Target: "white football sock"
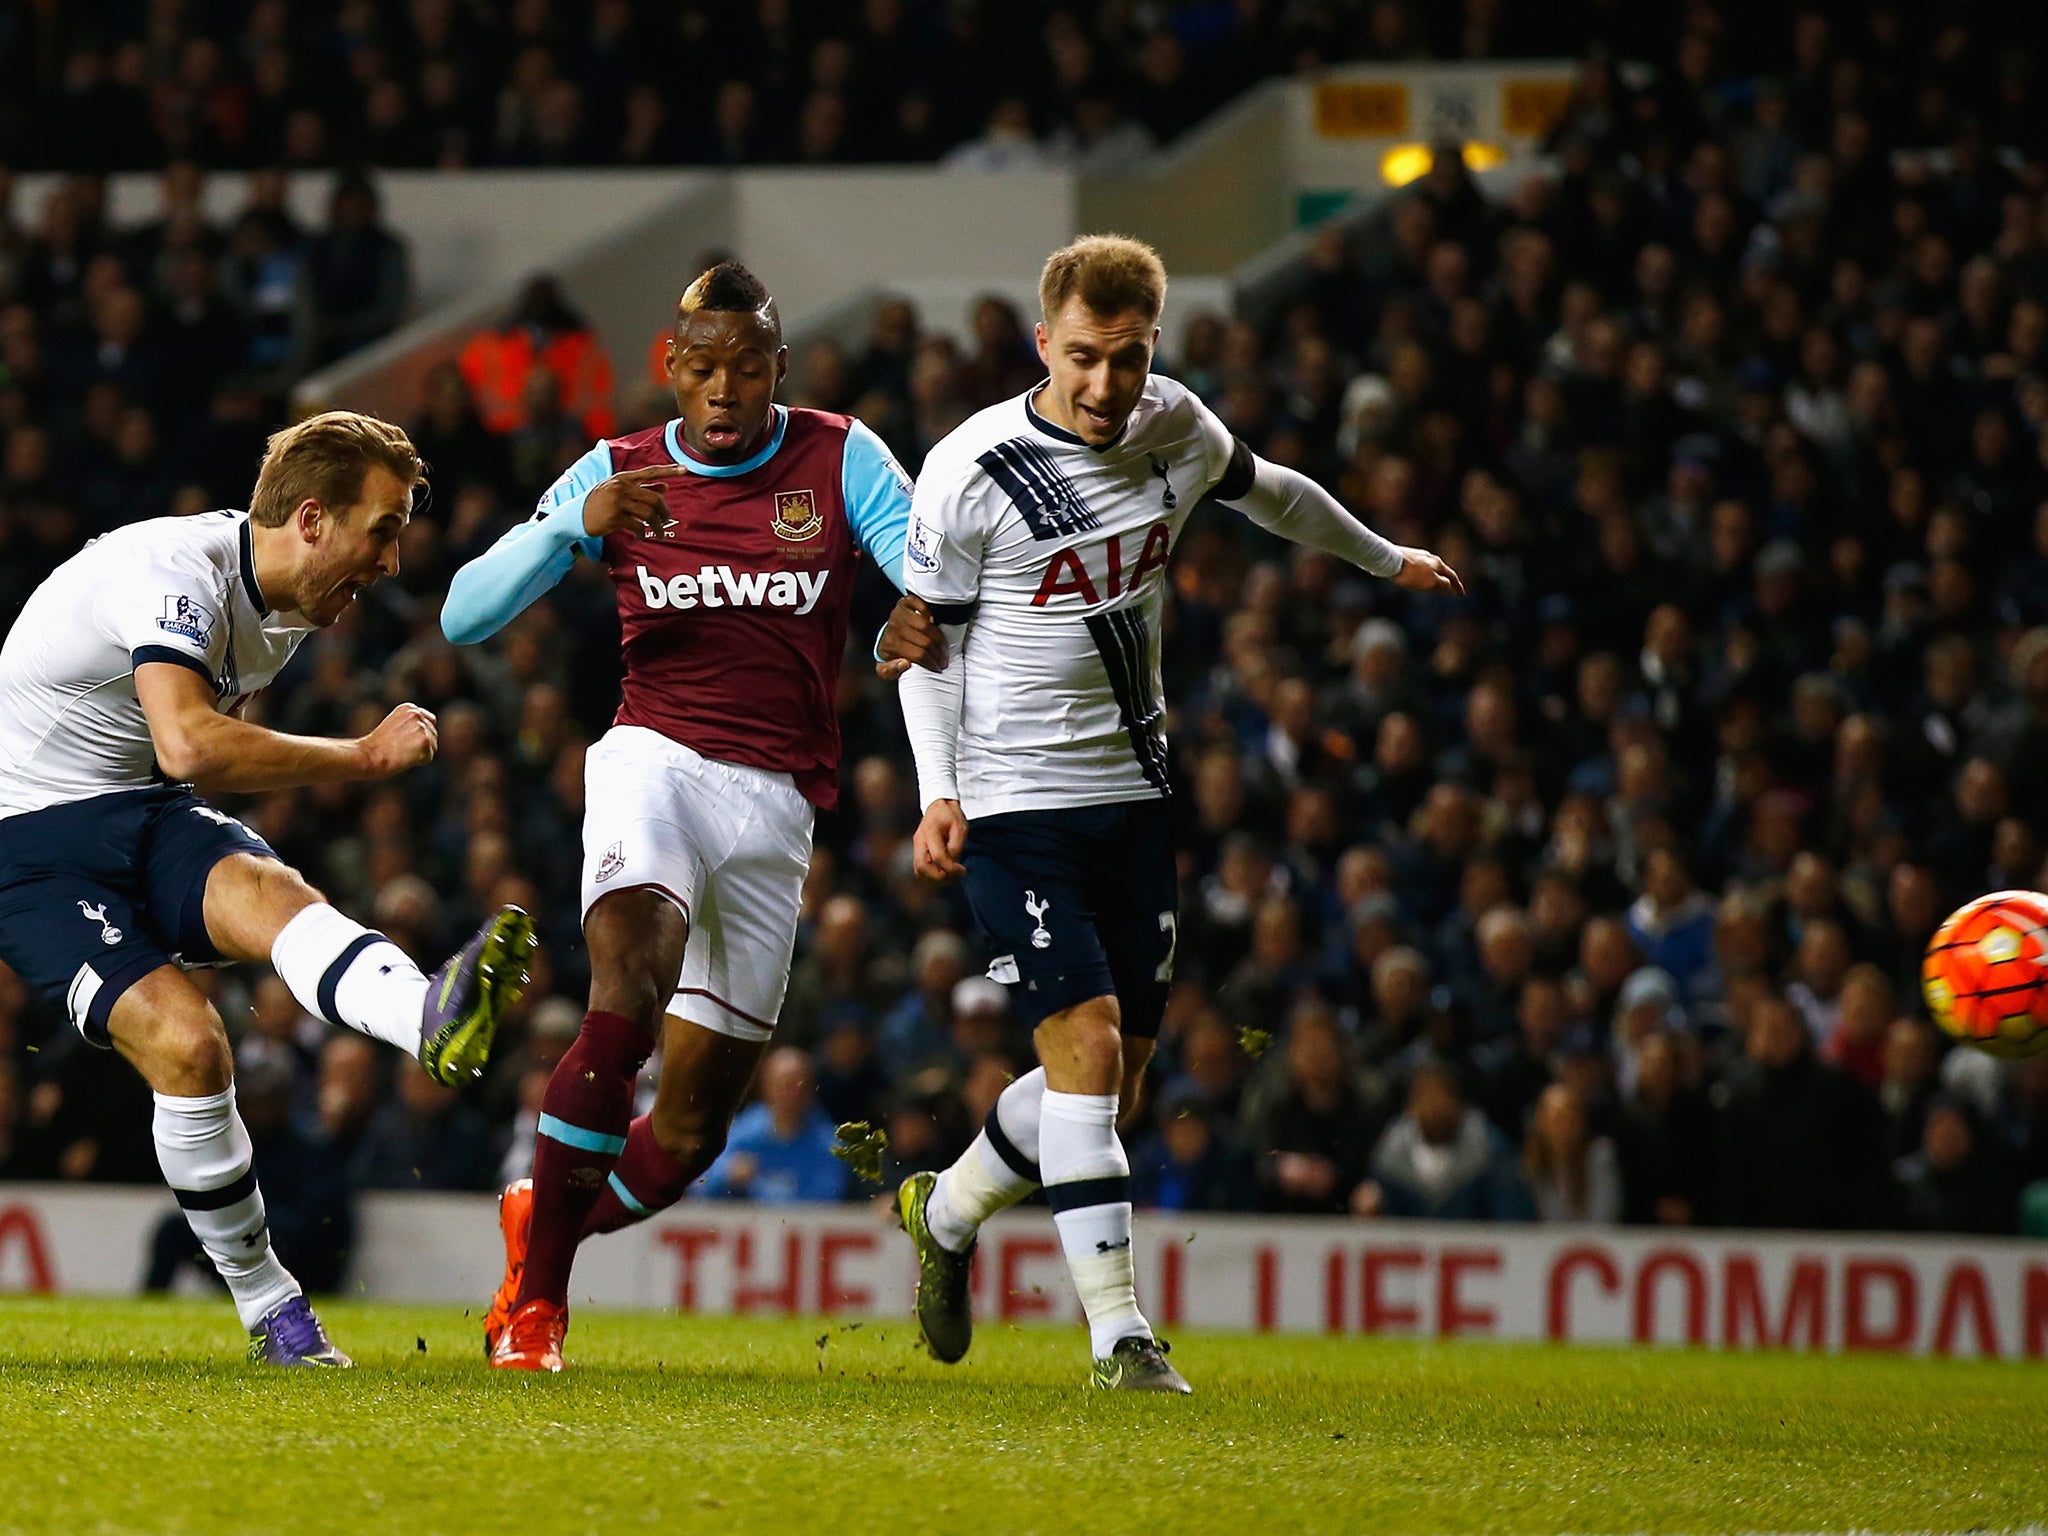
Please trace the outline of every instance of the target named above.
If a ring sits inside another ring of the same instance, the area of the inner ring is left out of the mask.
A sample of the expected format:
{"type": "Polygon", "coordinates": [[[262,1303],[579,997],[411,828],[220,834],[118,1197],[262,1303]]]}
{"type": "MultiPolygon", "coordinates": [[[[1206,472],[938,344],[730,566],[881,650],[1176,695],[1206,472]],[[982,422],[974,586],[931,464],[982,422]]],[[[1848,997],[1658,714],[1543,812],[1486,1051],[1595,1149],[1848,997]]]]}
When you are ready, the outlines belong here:
{"type": "Polygon", "coordinates": [[[160,1165],[191,1229],[229,1287],[243,1326],[252,1331],[265,1314],[302,1290],[272,1251],[262,1196],[253,1174],[251,1142],[235,1108],[233,1087],[215,1095],[178,1098],[155,1093],[154,1139],[160,1165]]]}
{"type": "Polygon", "coordinates": [[[300,910],[280,931],[271,950],[272,965],[304,1008],[329,1022],[345,1025],[393,1045],[417,1057],[428,981],[411,959],[386,937],[357,923],[324,902],[300,910]]]}
{"type": "Polygon", "coordinates": [[[1115,1130],[1119,1096],[1066,1094],[1047,1089],[1042,1098],[1039,1162],[1071,1276],[1087,1316],[1094,1357],[1106,1358],[1121,1338],[1153,1335],[1136,1302],[1134,1263],[1131,1249],[1132,1213],[1128,1159],[1115,1130]]]}
{"type": "Polygon", "coordinates": [[[927,1205],[927,1224],[940,1245],[955,1253],[965,1251],[984,1220],[1022,1199],[1041,1184],[1037,1162],[1042,1097],[1045,1091],[1045,1075],[1042,1066],[1009,1083],[992,1109],[986,1125],[956,1162],[940,1174],[927,1205]]]}

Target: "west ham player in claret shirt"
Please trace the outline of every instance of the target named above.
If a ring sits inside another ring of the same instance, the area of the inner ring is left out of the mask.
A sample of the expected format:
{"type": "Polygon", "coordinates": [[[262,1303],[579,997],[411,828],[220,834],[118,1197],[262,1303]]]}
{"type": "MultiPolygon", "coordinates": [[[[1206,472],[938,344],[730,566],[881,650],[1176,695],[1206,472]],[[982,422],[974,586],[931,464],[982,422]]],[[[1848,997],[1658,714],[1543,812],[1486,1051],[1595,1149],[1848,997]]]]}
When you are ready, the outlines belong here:
{"type": "Polygon", "coordinates": [[[579,554],[605,562],[618,591],[625,673],[616,723],[587,753],[582,904],[592,975],[589,1013],[544,1095],[533,1173],[500,1198],[507,1271],[485,1321],[485,1347],[501,1369],[561,1370],[571,1264],[582,1237],[631,1225],[674,1203],[715,1158],[783,1004],[816,808],[835,805],[840,744],[834,703],[856,564],[863,552],[899,587],[912,484],[876,435],[852,418],[774,404],[788,359],[774,302],[756,276],[729,262],[705,271],[682,295],[668,352],[678,416],[663,426],[597,444],[542,498],[537,514],[456,575],[443,612],[443,631],[458,644],[483,640],[560,580],[579,554]],[[633,1083],[662,1035],[662,1074],[651,1114],[632,1117],[633,1083]]]}

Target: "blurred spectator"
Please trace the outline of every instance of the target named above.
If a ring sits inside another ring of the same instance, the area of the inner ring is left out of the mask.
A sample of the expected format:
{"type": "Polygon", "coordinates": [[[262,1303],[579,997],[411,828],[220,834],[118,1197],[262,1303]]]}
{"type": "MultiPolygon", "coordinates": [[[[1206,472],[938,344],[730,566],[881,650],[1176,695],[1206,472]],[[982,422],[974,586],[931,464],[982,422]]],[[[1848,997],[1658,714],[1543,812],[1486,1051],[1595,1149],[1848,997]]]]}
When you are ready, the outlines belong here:
{"type": "Polygon", "coordinates": [[[1461,1220],[1528,1220],[1537,1215],[1506,1140],[1478,1109],[1466,1105],[1456,1070],[1441,1061],[1429,1060],[1417,1067],[1410,1080],[1406,1109],[1383,1132],[1370,1158],[1371,1179],[1354,1192],[1350,1205],[1357,1214],[1461,1220]]]}
{"type": "Polygon", "coordinates": [[[1623,1186],[1615,1143],[1608,1137],[1589,1134],[1584,1108],[1569,1088],[1553,1083],[1538,1100],[1523,1146],[1522,1172],[1541,1221],[1614,1224],[1623,1215],[1623,1186]]]}
{"type": "Polygon", "coordinates": [[[1245,1111],[1245,1139],[1259,1151],[1258,1176],[1264,1208],[1286,1212],[1338,1212],[1348,1209],[1366,1171],[1375,1132],[1374,1118],[1347,1059],[1344,1040],[1327,1010],[1305,1005],[1297,1010],[1288,1029],[1280,1081],[1245,1111]]]}
{"type": "Polygon", "coordinates": [[[247,351],[230,378],[248,384],[265,396],[276,397],[311,364],[315,353],[316,312],[304,249],[296,232],[279,211],[253,206],[241,216],[234,228],[222,269],[222,288],[237,312],[241,331],[247,336],[247,351]]]}
{"type": "Polygon", "coordinates": [[[760,1100],[736,1116],[723,1153],[699,1181],[696,1192],[705,1197],[746,1198],[772,1203],[839,1200],[849,1191],[848,1167],[834,1156],[834,1126],[816,1106],[814,1078],[808,1057],[793,1047],[778,1047],[761,1064],[760,1100]]]}
{"type": "Polygon", "coordinates": [[[1529,1113],[1553,1078],[1552,1056],[1563,1041],[1567,1023],[1565,996],[1561,985],[1551,977],[1533,976],[1523,983],[1516,1009],[1514,1030],[1507,1036],[1482,1044],[1475,1053],[1478,1070],[1477,1099],[1496,1126],[1512,1141],[1523,1135],[1529,1113]]]}
{"type": "Polygon", "coordinates": [[[1704,1093],[1686,1078],[1686,1041],[1665,1029],[1643,1036],[1636,1049],[1634,1081],[1624,1096],[1615,1135],[1624,1197],[1622,1219],[1633,1225],[1701,1225],[1713,1217],[1713,1112],[1704,1093]]]}
{"type": "Polygon", "coordinates": [[[1997,1234],[2015,1229],[2014,1194],[2005,1171],[1987,1152],[1973,1111],[1964,1100],[1941,1096],[1928,1109],[1921,1148],[1894,1164],[1896,1224],[1912,1231],[1997,1234]]]}
{"type": "Polygon", "coordinates": [[[567,301],[556,278],[544,274],[528,280],[501,326],[472,336],[461,351],[460,367],[486,429],[501,436],[532,427],[536,402],[576,423],[582,445],[612,434],[614,377],[610,359],[597,335],[567,301]]]}
{"type": "Polygon", "coordinates": [[[409,294],[406,252],[399,240],[380,225],[377,191],[367,175],[352,171],[339,177],[329,200],[329,227],[308,244],[306,263],[311,293],[314,363],[322,363],[357,349],[396,328],[409,294]]]}
{"type": "Polygon", "coordinates": [[[841,1017],[830,1026],[816,1048],[817,1091],[820,1108],[835,1125],[853,1121],[877,1122],[890,1081],[878,1057],[873,1031],[857,1017],[841,1017]]]}
{"type": "Polygon", "coordinates": [[[457,363],[445,362],[430,370],[424,382],[424,409],[408,428],[409,436],[427,464],[438,493],[452,500],[454,491],[478,485],[494,491],[513,487],[504,441],[484,426],[464,375],[457,363]]]}
{"type": "Polygon", "coordinates": [[[955,1086],[944,1068],[930,1068],[893,1088],[885,1101],[884,1127],[889,1141],[883,1164],[882,1188],[892,1190],[910,1173],[944,1168],[957,1156],[969,1139],[955,1086]]]}
{"type": "Polygon", "coordinates": [[[912,953],[913,987],[881,1021],[877,1038],[882,1071],[891,1080],[907,1079],[928,1066],[949,1064],[952,1056],[953,993],[965,974],[967,949],[963,940],[951,931],[937,930],[920,937],[912,953]]]}
{"type": "Polygon", "coordinates": [[[275,974],[265,974],[256,983],[251,998],[250,1026],[235,1049],[235,1064],[238,1075],[259,1068],[272,1068],[284,1074],[285,1088],[293,1114],[302,1118],[314,1111],[317,1096],[320,1053],[327,1030],[299,1006],[288,987],[275,974]]]}
{"type": "Polygon", "coordinates": [[[1768,996],[1755,1005],[1747,1036],[1745,1059],[1722,1085],[1718,1106],[1720,1129],[1717,1159],[1722,1173],[1718,1215],[1730,1225],[1763,1227],[1851,1228],[1870,1223],[1878,1214],[1877,1117],[1865,1091],[1852,1078],[1818,1061],[1809,1030],[1792,1004],[1768,996]]]}
{"type": "Polygon", "coordinates": [[[1156,1113],[1159,1128],[1131,1151],[1133,1201],[1137,1205],[1187,1211],[1244,1210],[1255,1204],[1256,1188],[1249,1160],[1224,1128],[1217,1124],[1199,1088],[1183,1079],[1160,1095],[1156,1113]]]}
{"type": "Polygon", "coordinates": [[[406,1062],[397,1073],[397,1093],[372,1116],[353,1155],[351,1170],[356,1186],[363,1189],[448,1190],[493,1188],[498,1165],[487,1126],[479,1113],[453,1090],[434,1081],[416,1063],[406,1062]]]}

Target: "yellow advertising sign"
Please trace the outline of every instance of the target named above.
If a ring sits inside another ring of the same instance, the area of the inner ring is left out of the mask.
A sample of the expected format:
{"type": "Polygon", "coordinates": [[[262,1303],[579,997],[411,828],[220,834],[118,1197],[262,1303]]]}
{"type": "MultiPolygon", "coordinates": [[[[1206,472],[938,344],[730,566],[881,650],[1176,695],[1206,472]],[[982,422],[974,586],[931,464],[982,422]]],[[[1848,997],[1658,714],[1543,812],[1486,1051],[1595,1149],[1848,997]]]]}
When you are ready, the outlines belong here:
{"type": "Polygon", "coordinates": [[[1501,84],[1501,131],[1512,137],[1539,138],[1548,133],[1563,116],[1570,100],[1572,87],[1568,79],[1508,79],[1501,84]]]}
{"type": "Polygon", "coordinates": [[[1317,135],[1327,138],[1377,138],[1400,137],[1408,133],[1409,105],[1407,88],[1404,84],[1354,81],[1327,81],[1316,84],[1314,96],[1314,115],[1317,135]]]}

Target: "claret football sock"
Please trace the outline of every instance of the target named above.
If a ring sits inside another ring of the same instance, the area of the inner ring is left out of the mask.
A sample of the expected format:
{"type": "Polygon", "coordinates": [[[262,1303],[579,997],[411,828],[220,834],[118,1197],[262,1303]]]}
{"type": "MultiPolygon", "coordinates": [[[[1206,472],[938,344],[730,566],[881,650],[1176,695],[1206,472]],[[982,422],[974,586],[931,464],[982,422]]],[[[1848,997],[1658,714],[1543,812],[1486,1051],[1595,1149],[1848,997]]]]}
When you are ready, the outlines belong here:
{"type": "Polygon", "coordinates": [[[654,1035],[622,1015],[592,1010],[586,1016],[579,1035],[557,1064],[543,1098],[533,1168],[533,1210],[519,1304],[539,1299],[566,1305],[570,1270],[587,1221],[627,1143],[635,1079],[654,1048],[654,1035]]]}
{"type": "Polygon", "coordinates": [[[642,1115],[631,1122],[625,1146],[583,1224],[583,1237],[616,1231],[645,1220],[679,1201],[696,1175],[657,1145],[648,1116],[642,1115]]]}
{"type": "Polygon", "coordinates": [[[358,924],[327,903],[317,903],[301,910],[280,931],[271,948],[272,964],[302,1006],[322,1019],[358,1030],[416,1056],[420,1050],[422,1014],[428,979],[405,953],[382,934],[358,924]]]}
{"type": "Polygon", "coordinates": [[[957,1161],[938,1176],[927,1206],[926,1222],[934,1238],[950,1252],[961,1253],[971,1244],[980,1225],[991,1216],[1024,1198],[1042,1183],[1038,1161],[1042,1099],[1045,1092],[1045,1073],[1041,1066],[1008,1084],[991,1110],[984,1127],[957,1161]]]}
{"type": "Polygon", "coordinates": [[[1069,1270],[1087,1317],[1094,1357],[1103,1360],[1119,1340],[1135,1336],[1151,1337],[1151,1328],[1136,1305],[1132,1239],[1132,1208],[1128,1159],[1115,1130],[1119,1096],[1067,1094],[1047,1089],[1042,1098],[1039,1161],[1069,1270]]]}
{"type": "Polygon", "coordinates": [[[253,1172],[251,1142],[236,1110],[233,1086],[217,1094],[192,1097],[154,1095],[153,1135],[160,1166],[190,1227],[229,1288],[244,1327],[253,1330],[267,1312],[301,1293],[298,1283],[280,1263],[271,1246],[263,1199],[253,1172]]]}

